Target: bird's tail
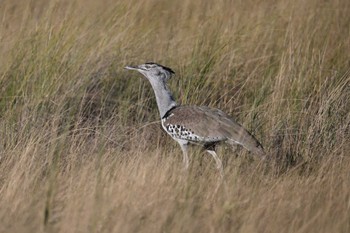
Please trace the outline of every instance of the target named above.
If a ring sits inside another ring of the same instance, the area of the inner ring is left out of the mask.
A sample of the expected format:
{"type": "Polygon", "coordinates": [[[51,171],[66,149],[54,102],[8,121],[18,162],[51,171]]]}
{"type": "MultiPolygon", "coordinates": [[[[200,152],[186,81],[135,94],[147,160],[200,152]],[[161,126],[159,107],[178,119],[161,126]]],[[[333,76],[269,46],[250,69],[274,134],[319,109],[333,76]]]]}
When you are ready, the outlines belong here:
{"type": "Polygon", "coordinates": [[[238,133],[237,130],[234,135],[236,136],[234,137],[228,137],[228,143],[232,145],[237,145],[237,144],[242,146],[253,153],[260,156],[265,156],[266,154],[262,145],[253,135],[242,127],[241,127],[238,133]]]}

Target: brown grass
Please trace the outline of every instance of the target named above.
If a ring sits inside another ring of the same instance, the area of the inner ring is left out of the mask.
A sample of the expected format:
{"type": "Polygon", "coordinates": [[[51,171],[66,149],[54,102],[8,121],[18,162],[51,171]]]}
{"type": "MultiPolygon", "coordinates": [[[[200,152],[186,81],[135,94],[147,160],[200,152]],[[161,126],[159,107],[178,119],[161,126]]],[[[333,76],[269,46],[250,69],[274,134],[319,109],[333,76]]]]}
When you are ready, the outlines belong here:
{"type": "Polygon", "coordinates": [[[35,1],[3,0],[0,7],[0,137],[0,232],[313,232],[350,232],[350,37],[350,2],[346,0],[328,1],[275,1],[271,0],[225,1],[156,0],[142,1],[111,0],[95,1],[35,1]],[[122,66],[141,63],[147,61],[154,61],[171,67],[178,73],[171,81],[171,87],[180,103],[216,106],[233,115],[258,137],[267,150],[271,159],[263,162],[244,151],[222,147],[219,153],[224,162],[225,179],[221,180],[211,157],[194,148],[191,153],[191,165],[188,171],[183,170],[180,148],[160,128],[155,100],[149,84],[137,74],[124,71],[122,66]]]}

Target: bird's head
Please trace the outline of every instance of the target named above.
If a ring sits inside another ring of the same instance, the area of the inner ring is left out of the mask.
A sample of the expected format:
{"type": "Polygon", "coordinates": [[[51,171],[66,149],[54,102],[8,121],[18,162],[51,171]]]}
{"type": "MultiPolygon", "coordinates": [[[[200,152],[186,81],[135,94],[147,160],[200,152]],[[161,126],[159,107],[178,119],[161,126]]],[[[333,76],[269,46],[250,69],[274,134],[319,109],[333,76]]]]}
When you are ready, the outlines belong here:
{"type": "Polygon", "coordinates": [[[144,75],[147,79],[154,81],[166,81],[170,79],[175,73],[174,71],[169,68],[156,63],[151,62],[147,62],[147,63],[135,66],[126,66],[125,69],[131,70],[135,70],[139,72],[144,75]]]}

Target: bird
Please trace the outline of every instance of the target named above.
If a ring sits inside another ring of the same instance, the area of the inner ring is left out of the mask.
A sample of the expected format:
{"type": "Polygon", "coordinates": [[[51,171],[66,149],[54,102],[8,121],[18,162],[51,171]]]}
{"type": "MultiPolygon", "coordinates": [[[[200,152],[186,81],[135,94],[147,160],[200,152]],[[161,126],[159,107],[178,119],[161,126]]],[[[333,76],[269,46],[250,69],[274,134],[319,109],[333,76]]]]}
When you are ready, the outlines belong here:
{"type": "Polygon", "coordinates": [[[152,87],[154,92],[161,120],[161,124],[166,133],[170,135],[180,146],[183,153],[183,162],[186,170],[189,166],[188,148],[190,144],[198,144],[207,152],[212,156],[215,161],[218,170],[223,171],[222,163],[216,152],[216,147],[220,142],[225,142],[233,146],[239,145],[259,156],[265,158],[265,152],[261,143],[247,130],[226,113],[218,109],[205,106],[185,105],[179,105],[175,100],[172,93],[169,88],[167,83],[175,73],[171,68],[152,62],[146,62],[146,63],[134,66],[124,66],[125,69],[137,71],[143,75],[148,80],[152,87]]]}

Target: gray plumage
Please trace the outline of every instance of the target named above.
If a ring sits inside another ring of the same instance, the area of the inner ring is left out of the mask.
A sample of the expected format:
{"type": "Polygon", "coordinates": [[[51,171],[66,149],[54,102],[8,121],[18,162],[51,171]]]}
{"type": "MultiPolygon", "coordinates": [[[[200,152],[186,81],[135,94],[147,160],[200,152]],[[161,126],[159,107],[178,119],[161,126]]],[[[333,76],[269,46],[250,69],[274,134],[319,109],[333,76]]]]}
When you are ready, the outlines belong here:
{"type": "Polygon", "coordinates": [[[180,106],[169,110],[169,116],[165,118],[162,122],[168,133],[171,134],[176,130],[169,131],[170,126],[175,126],[177,130],[180,134],[178,133],[173,136],[182,139],[201,144],[213,144],[225,141],[231,144],[238,144],[255,153],[260,155],[264,154],[261,144],[246,130],[241,125],[236,122],[228,115],[219,109],[215,109],[203,106],[180,106]]]}
{"type": "Polygon", "coordinates": [[[175,101],[166,83],[174,73],[171,69],[161,65],[152,62],[136,66],[127,66],[126,69],[138,71],[146,77],[151,84],[155,94],[163,129],[174,139],[179,143],[183,152],[183,158],[186,169],[189,164],[187,147],[189,143],[196,144],[201,144],[207,152],[211,154],[215,160],[218,168],[222,171],[222,164],[215,151],[215,146],[221,142],[226,142],[232,145],[240,145],[252,152],[258,155],[265,155],[262,145],[258,141],[255,137],[228,115],[219,109],[210,108],[205,106],[178,106],[175,101]]]}

